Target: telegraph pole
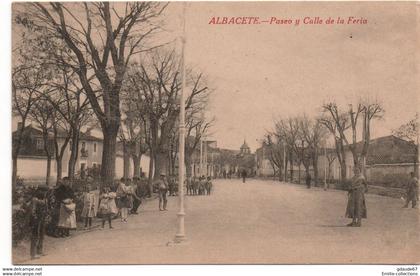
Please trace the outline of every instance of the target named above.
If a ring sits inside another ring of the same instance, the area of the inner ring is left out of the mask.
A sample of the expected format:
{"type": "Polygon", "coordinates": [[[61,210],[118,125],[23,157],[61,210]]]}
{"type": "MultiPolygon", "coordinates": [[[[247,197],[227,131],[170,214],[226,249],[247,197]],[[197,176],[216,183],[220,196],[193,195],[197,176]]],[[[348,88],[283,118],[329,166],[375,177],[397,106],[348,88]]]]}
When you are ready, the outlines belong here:
{"type": "Polygon", "coordinates": [[[177,213],[178,221],[178,228],[177,232],[175,236],[175,242],[180,243],[186,239],[185,232],[184,217],[185,219],[184,200],[184,193],[185,155],[185,99],[184,101],[185,93],[185,76],[186,72],[185,67],[185,46],[186,42],[185,33],[186,7],[186,4],[184,1],[183,5],[182,32],[181,41],[182,45],[181,60],[181,80],[180,103],[179,128],[179,164],[178,168],[179,184],[178,183],[179,212],[177,213]]]}

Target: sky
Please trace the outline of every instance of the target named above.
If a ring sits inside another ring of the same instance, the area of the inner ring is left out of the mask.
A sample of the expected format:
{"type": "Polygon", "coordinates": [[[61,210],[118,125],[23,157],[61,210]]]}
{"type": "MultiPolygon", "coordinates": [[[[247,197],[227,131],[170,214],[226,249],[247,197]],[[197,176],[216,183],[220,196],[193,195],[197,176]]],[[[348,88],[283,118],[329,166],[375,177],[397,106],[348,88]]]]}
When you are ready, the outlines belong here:
{"type": "MultiPolygon", "coordinates": [[[[416,55],[416,6],[415,2],[225,2],[194,2],[186,4],[186,41],[185,58],[187,66],[204,73],[209,88],[213,91],[206,117],[216,119],[209,138],[217,141],[219,148],[239,149],[245,139],[253,151],[259,146],[265,133],[273,129],[274,120],[305,114],[316,117],[320,114],[322,104],[331,101],[336,101],[343,109],[360,98],[379,101],[385,110],[383,119],[372,122],[372,138],[391,134],[392,130],[409,121],[418,109],[418,89],[416,65],[419,61],[416,55]],[[307,17],[324,19],[342,17],[346,22],[349,16],[366,20],[368,24],[321,24],[277,25],[273,24],[245,25],[223,25],[209,24],[212,17],[230,17],[247,16],[258,17],[262,20],[268,20],[272,17],[295,20],[307,17]]],[[[163,30],[155,40],[172,41],[181,35],[182,3],[172,2],[163,13],[163,30]]]]}
{"type": "MultiPolygon", "coordinates": [[[[372,123],[372,138],[391,134],[392,130],[413,118],[418,108],[418,85],[416,81],[416,7],[414,2],[372,2],[368,3],[354,2],[314,2],[243,2],[239,3],[225,2],[202,3],[187,3],[186,14],[186,63],[207,74],[208,86],[214,89],[207,117],[216,116],[216,122],[212,129],[212,138],[216,140],[219,147],[239,149],[245,138],[253,151],[258,147],[265,132],[272,129],[275,119],[304,114],[315,116],[320,114],[322,104],[329,101],[335,101],[344,108],[351,102],[355,103],[360,98],[379,101],[385,109],[385,118],[372,123]],[[292,25],[221,25],[209,24],[211,17],[254,16],[262,20],[274,17],[293,20],[306,17],[332,18],[343,17],[346,23],[349,16],[367,20],[367,24],[344,24],[292,25]]],[[[167,19],[165,27],[176,34],[180,29],[181,3],[171,3],[166,11],[167,19]]]]}

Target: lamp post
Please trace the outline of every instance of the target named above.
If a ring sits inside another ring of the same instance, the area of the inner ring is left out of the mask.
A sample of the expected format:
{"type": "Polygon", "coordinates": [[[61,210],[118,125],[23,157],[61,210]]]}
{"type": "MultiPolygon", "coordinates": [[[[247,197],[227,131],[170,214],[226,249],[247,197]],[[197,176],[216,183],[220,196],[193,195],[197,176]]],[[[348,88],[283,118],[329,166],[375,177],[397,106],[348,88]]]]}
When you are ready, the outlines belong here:
{"type": "Polygon", "coordinates": [[[185,86],[185,46],[186,42],[185,35],[186,3],[184,1],[183,6],[183,16],[182,23],[183,33],[181,39],[182,44],[181,61],[181,80],[180,103],[179,130],[179,164],[178,169],[179,183],[178,188],[179,208],[179,212],[177,213],[178,221],[178,228],[177,232],[175,236],[175,242],[180,243],[186,239],[185,234],[185,229],[184,220],[185,216],[184,203],[184,181],[185,165],[184,161],[185,157],[185,102],[184,98],[185,86]]]}

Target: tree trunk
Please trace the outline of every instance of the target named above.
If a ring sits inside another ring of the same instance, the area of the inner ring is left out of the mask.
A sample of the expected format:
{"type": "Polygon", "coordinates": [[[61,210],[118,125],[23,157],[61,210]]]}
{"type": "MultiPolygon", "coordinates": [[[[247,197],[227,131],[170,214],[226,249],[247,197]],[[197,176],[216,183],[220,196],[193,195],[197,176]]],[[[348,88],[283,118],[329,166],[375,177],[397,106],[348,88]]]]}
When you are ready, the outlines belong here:
{"type": "Polygon", "coordinates": [[[23,130],[25,126],[26,119],[23,119],[22,121],[21,128],[17,130],[19,134],[18,135],[17,139],[13,139],[12,142],[13,149],[12,156],[12,185],[14,186],[16,185],[17,177],[17,165],[18,157],[20,150],[22,142],[23,134],[23,130]]]}
{"type": "Polygon", "coordinates": [[[13,160],[12,165],[12,185],[14,186],[16,185],[17,177],[17,163],[18,157],[17,155],[13,155],[12,162],[13,160]]]}
{"type": "Polygon", "coordinates": [[[51,159],[52,159],[50,154],[47,154],[47,164],[46,181],[46,185],[49,186],[50,186],[51,169],[51,159]]]}
{"type": "Polygon", "coordinates": [[[148,180],[148,196],[150,197],[152,195],[153,191],[153,180],[154,174],[153,176],[154,168],[154,152],[151,148],[150,153],[149,171],[148,180]]]}
{"type": "Polygon", "coordinates": [[[311,161],[313,161],[314,177],[314,182],[315,186],[318,186],[318,176],[319,178],[318,171],[318,154],[315,153],[313,156],[313,160],[311,161]]]}
{"type": "Polygon", "coordinates": [[[57,175],[57,180],[60,180],[62,177],[62,156],[57,158],[56,159],[57,175]]]}
{"type": "Polygon", "coordinates": [[[117,138],[119,126],[118,123],[116,123],[106,126],[102,125],[103,139],[103,148],[101,170],[101,180],[104,185],[111,185],[115,178],[115,170],[116,152],[117,138]]]}
{"type": "Polygon", "coordinates": [[[168,174],[168,162],[167,153],[162,150],[157,150],[155,154],[155,173],[154,178],[157,178],[162,173],[168,174]]]}
{"type": "Polygon", "coordinates": [[[141,158],[141,154],[137,155],[132,155],[133,163],[133,177],[140,177],[141,171],[140,173],[141,158]]]}
{"type": "Polygon", "coordinates": [[[71,152],[68,164],[68,177],[72,180],[73,180],[75,175],[76,169],[76,162],[78,157],[79,139],[79,132],[77,128],[73,128],[75,129],[72,129],[71,148],[71,152]]]}
{"type": "Polygon", "coordinates": [[[290,159],[289,158],[290,170],[290,181],[292,184],[294,175],[293,166],[293,153],[291,152],[289,153],[290,159]]]}
{"type": "Polygon", "coordinates": [[[128,149],[127,143],[124,140],[123,142],[123,177],[126,179],[131,178],[129,177],[130,165],[130,155],[128,149]]]}

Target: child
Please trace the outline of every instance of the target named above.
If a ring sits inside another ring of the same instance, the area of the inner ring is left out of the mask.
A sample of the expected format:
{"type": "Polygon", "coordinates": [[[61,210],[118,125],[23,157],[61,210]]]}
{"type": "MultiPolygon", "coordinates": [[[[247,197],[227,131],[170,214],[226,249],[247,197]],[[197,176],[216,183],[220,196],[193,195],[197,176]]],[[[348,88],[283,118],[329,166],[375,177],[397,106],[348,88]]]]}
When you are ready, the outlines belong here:
{"type": "Polygon", "coordinates": [[[85,218],[85,222],[84,229],[91,228],[92,224],[92,219],[95,215],[95,194],[92,189],[91,185],[87,185],[86,190],[87,190],[83,195],[83,208],[82,210],[81,217],[85,218]]]}
{"type": "Polygon", "coordinates": [[[130,208],[130,203],[128,194],[129,190],[127,186],[125,184],[125,179],[121,177],[121,180],[117,189],[116,193],[118,201],[118,206],[120,210],[121,216],[121,221],[125,223],[127,222],[128,212],[129,206],[130,208]]]}
{"type": "Polygon", "coordinates": [[[76,216],[75,212],[76,206],[74,202],[73,204],[73,199],[69,198],[67,198],[62,201],[60,208],[60,215],[59,217],[58,228],[63,229],[64,232],[64,236],[68,237],[70,234],[70,230],[72,229],[76,229],[76,216]]]}
{"type": "Polygon", "coordinates": [[[115,202],[116,193],[111,192],[109,187],[103,187],[103,192],[101,196],[101,200],[99,206],[99,213],[102,217],[102,228],[104,228],[106,220],[108,220],[110,230],[111,228],[112,230],[111,220],[112,216],[116,215],[118,212],[115,202]]]}

